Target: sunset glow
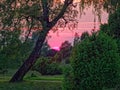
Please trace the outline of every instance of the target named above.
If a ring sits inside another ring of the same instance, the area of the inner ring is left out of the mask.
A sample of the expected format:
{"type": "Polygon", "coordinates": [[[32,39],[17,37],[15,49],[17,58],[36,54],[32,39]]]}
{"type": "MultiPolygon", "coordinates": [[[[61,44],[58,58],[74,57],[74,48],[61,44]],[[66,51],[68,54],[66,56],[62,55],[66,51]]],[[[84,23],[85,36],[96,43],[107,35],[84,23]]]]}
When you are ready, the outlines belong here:
{"type": "MultiPolygon", "coordinates": [[[[81,18],[78,18],[79,21],[78,26],[76,29],[72,30],[72,31],[68,29],[60,30],[56,31],[55,34],[52,30],[49,34],[51,37],[48,41],[48,42],[50,46],[51,47],[53,47],[51,48],[58,46],[56,47],[60,47],[61,46],[61,42],[62,43],[66,40],[72,43],[73,43],[75,33],[78,33],[80,36],[83,32],[88,31],[90,33],[94,27],[94,24],[96,26],[96,30],[100,30],[99,29],[100,24],[98,18],[95,23],[94,21],[94,16],[92,12],[92,8],[93,9],[91,6],[90,8],[85,10],[85,15],[82,15],[81,18]]],[[[108,14],[104,12],[102,12],[101,21],[101,23],[107,23],[108,18],[108,14]]]]}
{"type": "Polygon", "coordinates": [[[58,51],[60,50],[60,48],[56,46],[57,47],[52,47],[52,49],[54,49],[58,51]]]}

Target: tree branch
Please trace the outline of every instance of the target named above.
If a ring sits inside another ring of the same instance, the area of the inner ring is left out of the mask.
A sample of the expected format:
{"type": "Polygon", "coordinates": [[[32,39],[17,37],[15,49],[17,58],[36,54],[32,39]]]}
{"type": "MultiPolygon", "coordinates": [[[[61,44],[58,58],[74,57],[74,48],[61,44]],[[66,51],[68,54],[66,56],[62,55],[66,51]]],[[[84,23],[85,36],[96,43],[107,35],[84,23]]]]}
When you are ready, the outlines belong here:
{"type": "Polygon", "coordinates": [[[64,3],[64,4],[60,12],[50,23],[50,27],[53,27],[57,22],[60,18],[62,18],[68,6],[73,3],[73,0],[65,0],[64,3]]]}
{"type": "Polygon", "coordinates": [[[42,18],[43,16],[42,20],[44,21],[40,22],[43,24],[43,28],[45,26],[46,28],[46,26],[49,22],[49,13],[48,0],[41,0],[43,10],[43,14],[42,18]]]}
{"type": "MultiPolygon", "coordinates": [[[[28,23],[29,30],[28,31],[27,37],[26,35],[25,39],[25,43],[27,41],[32,30],[34,23],[33,25],[33,20],[32,18],[31,23],[30,28],[29,25],[28,23]]],[[[29,23],[29,21],[27,17],[27,22],[29,23]]]]}

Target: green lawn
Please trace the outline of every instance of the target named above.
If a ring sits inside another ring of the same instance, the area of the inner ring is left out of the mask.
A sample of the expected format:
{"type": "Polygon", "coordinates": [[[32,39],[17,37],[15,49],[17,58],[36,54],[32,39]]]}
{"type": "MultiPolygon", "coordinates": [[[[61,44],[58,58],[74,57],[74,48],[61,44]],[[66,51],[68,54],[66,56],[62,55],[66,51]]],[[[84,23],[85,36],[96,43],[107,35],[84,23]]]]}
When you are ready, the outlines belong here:
{"type": "MultiPolygon", "coordinates": [[[[9,83],[9,81],[11,77],[15,72],[17,70],[9,70],[9,72],[5,74],[0,74],[0,90],[62,90],[62,85],[63,77],[62,75],[58,75],[50,76],[51,75],[47,76],[43,76],[38,73],[34,71],[32,71],[28,72],[24,79],[24,81],[19,83],[9,83]]],[[[120,86],[118,89],[103,89],[106,90],[120,90],[120,86]]]]}
{"type": "Polygon", "coordinates": [[[15,72],[17,70],[9,70],[8,73],[4,74],[0,74],[0,90],[62,90],[62,83],[63,77],[62,75],[48,76],[43,76],[38,73],[34,71],[32,71],[28,72],[28,73],[25,77],[23,82],[17,83],[8,83],[11,77],[15,72]]]}
{"type": "Polygon", "coordinates": [[[5,81],[0,81],[0,90],[62,90],[62,83],[60,82],[50,82],[36,81],[26,81],[19,83],[9,83],[5,81]]]}

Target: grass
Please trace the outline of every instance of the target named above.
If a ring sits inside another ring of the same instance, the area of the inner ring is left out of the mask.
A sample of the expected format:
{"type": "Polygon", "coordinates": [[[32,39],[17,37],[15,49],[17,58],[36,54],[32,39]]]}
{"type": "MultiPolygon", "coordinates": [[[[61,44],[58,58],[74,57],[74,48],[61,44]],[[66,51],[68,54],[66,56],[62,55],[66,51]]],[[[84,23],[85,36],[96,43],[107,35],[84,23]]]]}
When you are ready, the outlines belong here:
{"type": "Polygon", "coordinates": [[[50,75],[43,75],[45,76],[40,75],[40,73],[33,71],[32,71],[28,72],[29,73],[25,76],[25,80],[36,80],[49,81],[55,81],[58,82],[56,81],[61,82],[63,81],[63,76],[61,75],[52,75],[54,76],[50,75]]]}
{"type": "Polygon", "coordinates": [[[28,72],[28,73],[25,77],[23,82],[17,83],[10,83],[8,82],[13,74],[14,74],[16,70],[9,70],[8,73],[4,74],[0,74],[0,90],[62,90],[62,83],[63,77],[62,75],[48,76],[43,76],[38,73],[34,71],[32,71],[28,72]]]}
{"type": "MultiPolygon", "coordinates": [[[[9,70],[9,72],[5,74],[0,74],[0,90],[62,90],[62,86],[63,76],[61,75],[57,75],[49,76],[51,75],[42,76],[40,73],[33,71],[28,72],[24,79],[24,81],[19,83],[9,83],[9,81],[12,76],[15,72],[17,70],[9,70]]],[[[105,88],[102,90],[120,90],[120,86],[119,85],[118,89],[113,88],[109,89],[105,88]]]]}
{"type": "Polygon", "coordinates": [[[59,82],[43,82],[39,81],[41,82],[35,81],[26,81],[19,83],[10,83],[2,81],[0,81],[0,90],[62,90],[62,84],[59,82]]]}

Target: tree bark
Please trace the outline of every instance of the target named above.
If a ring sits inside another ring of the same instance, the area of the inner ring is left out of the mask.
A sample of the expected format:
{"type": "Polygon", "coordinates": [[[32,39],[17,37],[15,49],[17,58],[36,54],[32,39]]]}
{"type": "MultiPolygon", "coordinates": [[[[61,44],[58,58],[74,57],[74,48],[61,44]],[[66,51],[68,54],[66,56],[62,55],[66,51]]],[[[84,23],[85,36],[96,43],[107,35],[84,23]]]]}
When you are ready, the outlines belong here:
{"type": "Polygon", "coordinates": [[[37,60],[38,59],[40,55],[40,51],[44,42],[46,37],[49,30],[43,30],[41,31],[35,46],[29,57],[27,58],[23,64],[13,76],[9,82],[19,82],[23,80],[23,78],[25,75],[30,69],[37,60]]]}

